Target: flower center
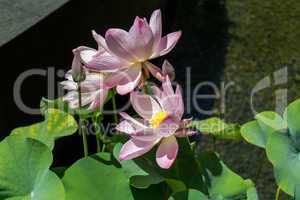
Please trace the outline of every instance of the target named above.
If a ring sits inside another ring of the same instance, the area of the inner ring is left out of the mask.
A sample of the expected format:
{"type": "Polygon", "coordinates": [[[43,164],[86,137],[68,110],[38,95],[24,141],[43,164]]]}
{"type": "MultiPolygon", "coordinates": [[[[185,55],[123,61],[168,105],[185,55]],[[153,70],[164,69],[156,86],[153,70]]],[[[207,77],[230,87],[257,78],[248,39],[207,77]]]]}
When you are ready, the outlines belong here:
{"type": "Polygon", "coordinates": [[[168,117],[168,113],[164,111],[159,111],[161,112],[157,112],[150,120],[150,125],[152,128],[156,128],[168,117]]]}

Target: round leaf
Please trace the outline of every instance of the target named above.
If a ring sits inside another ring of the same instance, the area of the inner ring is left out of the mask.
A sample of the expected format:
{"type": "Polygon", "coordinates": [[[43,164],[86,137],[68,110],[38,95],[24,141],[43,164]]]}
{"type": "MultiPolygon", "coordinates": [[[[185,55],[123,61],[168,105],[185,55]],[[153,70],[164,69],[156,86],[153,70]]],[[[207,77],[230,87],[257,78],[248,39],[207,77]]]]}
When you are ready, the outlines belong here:
{"type": "Polygon", "coordinates": [[[230,198],[228,199],[241,195],[246,194],[246,193],[248,189],[253,187],[254,186],[252,182],[248,180],[245,180],[238,175],[232,171],[223,163],[222,164],[223,168],[220,176],[211,176],[211,187],[209,188],[209,192],[210,196],[216,196],[214,197],[221,196],[225,198],[225,199],[230,198]]]}
{"type": "Polygon", "coordinates": [[[282,190],[289,194],[293,196],[295,192],[298,188],[300,181],[300,156],[299,151],[294,146],[293,142],[287,135],[276,133],[271,136],[268,141],[266,149],[268,158],[272,163],[274,167],[275,175],[278,184],[282,190]]]}
{"type": "Polygon", "coordinates": [[[241,133],[243,138],[248,142],[252,144],[260,147],[265,148],[265,147],[267,140],[267,135],[260,127],[257,121],[252,121],[245,124],[241,127],[241,133]]]}
{"type": "Polygon", "coordinates": [[[55,199],[60,200],[64,200],[65,198],[64,188],[59,178],[52,172],[48,169],[52,162],[52,155],[47,146],[39,142],[39,141],[27,138],[21,135],[11,135],[0,143],[0,199],[7,198],[33,200],[51,200],[55,199]]]}
{"type": "Polygon", "coordinates": [[[169,200],[209,200],[209,198],[204,194],[199,191],[193,189],[189,189],[191,190],[176,193],[169,198],[169,200]]]}
{"type": "Polygon", "coordinates": [[[68,169],[67,169],[63,178],[63,182],[65,186],[67,200],[108,200],[120,200],[120,198],[128,200],[134,199],[130,190],[129,179],[124,175],[123,171],[116,161],[112,159],[111,154],[107,153],[99,153],[93,158],[89,157],[81,159],[74,164],[68,169]]]}
{"type": "Polygon", "coordinates": [[[295,141],[299,143],[298,141],[300,140],[300,99],[295,101],[290,104],[289,105],[286,109],[284,115],[284,119],[287,121],[290,133],[295,141]]]}
{"type": "Polygon", "coordinates": [[[284,132],[286,128],[287,130],[287,125],[280,115],[275,112],[270,111],[266,111],[256,115],[255,117],[261,128],[265,133],[270,134],[274,132],[275,131],[282,131],[284,132]]]}

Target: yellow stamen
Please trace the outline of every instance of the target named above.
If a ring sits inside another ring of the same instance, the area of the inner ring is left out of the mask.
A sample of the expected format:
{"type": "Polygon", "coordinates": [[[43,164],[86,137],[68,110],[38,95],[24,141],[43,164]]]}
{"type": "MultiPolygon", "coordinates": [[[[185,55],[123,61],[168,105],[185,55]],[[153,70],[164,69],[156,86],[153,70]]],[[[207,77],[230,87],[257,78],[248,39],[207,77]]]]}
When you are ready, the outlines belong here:
{"type": "Polygon", "coordinates": [[[168,116],[167,112],[163,111],[159,111],[161,112],[158,112],[154,115],[150,121],[150,126],[153,128],[157,128],[168,116]]]}

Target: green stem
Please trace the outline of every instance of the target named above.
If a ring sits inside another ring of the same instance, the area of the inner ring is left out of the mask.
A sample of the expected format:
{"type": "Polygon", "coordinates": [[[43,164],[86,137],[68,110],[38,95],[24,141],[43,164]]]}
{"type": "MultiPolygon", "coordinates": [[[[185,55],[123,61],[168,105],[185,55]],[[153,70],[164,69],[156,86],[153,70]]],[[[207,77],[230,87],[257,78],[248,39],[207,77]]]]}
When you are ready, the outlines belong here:
{"type": "MultiPolygon", "coordinates": [[[[101,138],[100,139],[101,135],[101,130],[97,130],[96,137],[97,152],[100,152],[101,150],[100,142],[101,138]]],[[[94,126],[97,127],[97,124],[94,126]]]]}
{"type": "Polygon", "coordinates": [[[276,197],[276,199],[274,200],[279,200],[280,192],[281,190],[279,185],[277,188],[276,197]]]}
{"type": "MultiPolygon", "coordinates": [[[[83,119],[82,121],[81,113],[79,113],[79,134],[83,135],[82,136],[83,145],[84,149],[84,156],[87,157],[88,155],[88,146],[86,134],[85,127],[83,119]]],[[[81,87],[80,82],[78,82],[78,90],[79,106],[79,112],[81,112],[82,104],[81,87]]]]}
{"type": "Polygon", "coordinates": [[[112,96],[112,100],[114,115],[114,120],[115,124],[118,124],[118,118],[117,111],[116,100],[115,95],[116,97],[116,92],[114,92],[114,95],[112,96]]]}
{"type": "Polygon", "coordinates": [[[149,87],[148,89],[147,81],[145,81],[144,86],[144,90],[145,94],[150,94],[149,87]]]}
{"type": "Polygon", "coordinates": [[[104,142],[102,148],[101,152],[105,152],[106,146],[106,144],[104,142]]]}

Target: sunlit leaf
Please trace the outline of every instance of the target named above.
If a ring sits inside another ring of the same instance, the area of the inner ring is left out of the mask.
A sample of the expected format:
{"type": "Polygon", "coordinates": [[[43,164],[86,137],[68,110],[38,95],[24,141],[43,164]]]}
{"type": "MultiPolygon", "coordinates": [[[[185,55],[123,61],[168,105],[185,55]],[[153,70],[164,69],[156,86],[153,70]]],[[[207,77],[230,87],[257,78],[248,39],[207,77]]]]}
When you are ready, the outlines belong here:
{"type": "Polygon", "coordinates": [[[74,118],[70,115],[62,111],[54,109],[49,109],[45,114],[45,120],[42,122],[28,126],[14,129],[11,134],[16,135],[24,135],[24,136],[38,140],[45,144],[51,149],[53,149],[55,139],[62,137],[71,135],[76,132],[78,127],[76,122],[74,118]]]}

